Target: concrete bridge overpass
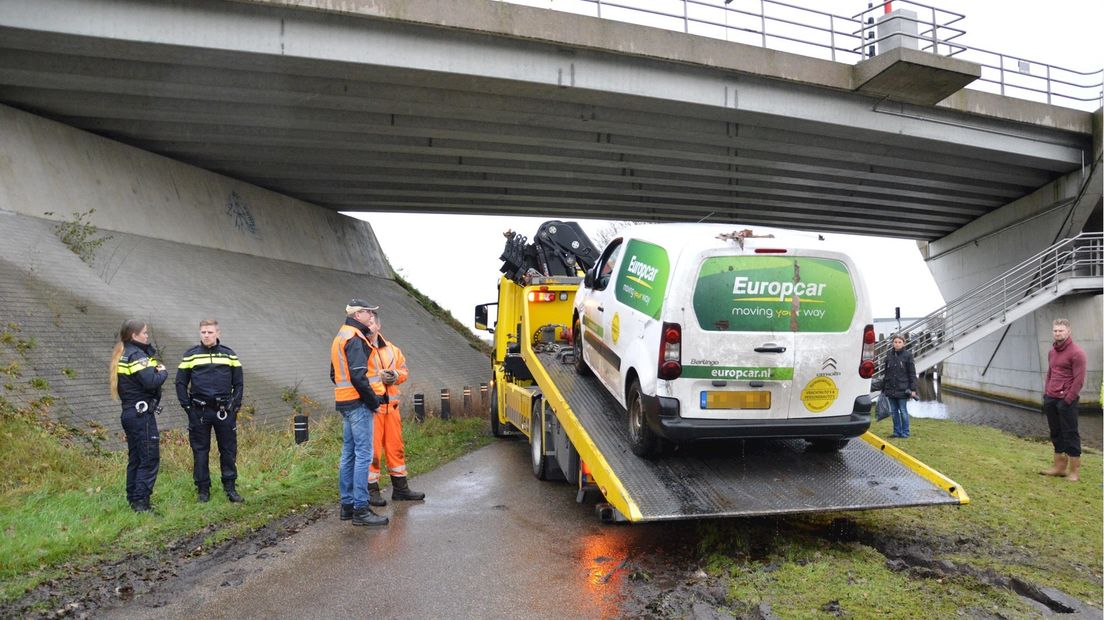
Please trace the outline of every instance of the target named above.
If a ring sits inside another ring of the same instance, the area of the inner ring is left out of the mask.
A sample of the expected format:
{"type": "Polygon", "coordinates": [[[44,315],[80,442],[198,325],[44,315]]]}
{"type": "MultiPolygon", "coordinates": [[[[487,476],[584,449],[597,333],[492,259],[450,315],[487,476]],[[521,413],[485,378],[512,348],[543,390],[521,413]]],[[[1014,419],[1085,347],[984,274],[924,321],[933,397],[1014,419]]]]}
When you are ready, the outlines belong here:
{"type": "MultiPolygon", "coordinates": [[[[236,290],[265,301],[266,324],[289,320],[266,304],[295,298],[294,322],[314,331],[291,335],[306,359],[344,290],[376,290],[399,307],[405,299],[369,227],[342,221],[333,211],[393,211],[538,215],[549,217],[724,222],[919,239],[945,299],[956,299],[1060,239],[1101,227],[1100,110],[1096,114],[960,89],[980,72],[973,64],[903,49],[851,65],[652,28],[483,0],[0,0],[0,217],[2,249],[0,282],[18,283],[24,293],[0,296],[0,315],[24,314],[46,334],[54,333],[40,308],[87,307],[93,296],[107,324],[125,313],[161,317],[158,301],[175,302],[174,325],[204,308],[223,315],[236,290]],[[105,258],[86,274],[72,265],[45,272],[39,261],[61,266],[65,249],[43,250],[45,225],[6,216],[54,216],[91,208],[100,227],[118,233],[105,258]],[[148,251],[149,240],[173,242],[182,261],[207,265],[248,263],[248,270],[216,275],[220,299],[171,297],[203,289],[177,264],[171,277],[191,281],[188,290],[165,276],[148,251]],[[90,277],[95,296],[65,281],[90,277]],[[340,287],[321,305],[320,281],[340,287]],[[155,282],[160,297],[148,300],[140,282],[155,282]]],[[[1036,401],[1052,317],[1072,317],[1093,362],[1087,386],[1100,385],[1102,307],[1099,291],[1068,296],[955,355],[944,368],[947,380],[971,390],[1036,401]]],[[[426,327],[434,319],[405,306],[400,342],[421,341],[426,357],[458,345],[426,327]]],[[[273,386],[298,384],[299,368],[253,363],[273,386]]],[[[275,340],[237,308],[228,327],[259,341],[275,340]]],[[[478,378],[426,367],[425,373],[458,386],[478,378]]],[[[325,402],[328,384],[309,375],[303,389],[325,402]]],[[[172,334],[175,343],[188,342],[190,329],[172,334]]]]}
{"type": "Polygon", "coordinates": [[[333,210],[517,214],[645,220],[724,221],[935,240],[1094,161],[1091,113],[958,89],[980,73],[977,65],[917,52],[890,65],[878,57],[855,66],[623,23],[481,0],[337,2],[328,0],[189,1],[139,0],[0,0],[0,102],[333,210]]]}

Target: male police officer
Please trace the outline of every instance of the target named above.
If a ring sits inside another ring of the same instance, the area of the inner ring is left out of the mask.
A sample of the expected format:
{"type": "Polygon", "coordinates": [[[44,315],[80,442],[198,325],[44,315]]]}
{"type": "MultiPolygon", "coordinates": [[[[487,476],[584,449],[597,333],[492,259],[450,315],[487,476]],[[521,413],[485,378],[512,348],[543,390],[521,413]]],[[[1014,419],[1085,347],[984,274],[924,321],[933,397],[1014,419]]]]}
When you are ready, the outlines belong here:
{"type": "Polygon", "coordinates": [[[236,490],[236,454],[237,450],[236,419],[243,399],[243,381],[242,366],[233,350],[221,344],[219,324],[214,318],[200,321],[200,344],[186,351],[178,368],[176,379],[177,397],[189,418],[189,442],[194,456],[193,479],[197,488],[198,501],[202,504],[210,500],[209,459],[212,427],[218,444],[222,485],[230,502],[244,502],[243,498],[236,490]]]}

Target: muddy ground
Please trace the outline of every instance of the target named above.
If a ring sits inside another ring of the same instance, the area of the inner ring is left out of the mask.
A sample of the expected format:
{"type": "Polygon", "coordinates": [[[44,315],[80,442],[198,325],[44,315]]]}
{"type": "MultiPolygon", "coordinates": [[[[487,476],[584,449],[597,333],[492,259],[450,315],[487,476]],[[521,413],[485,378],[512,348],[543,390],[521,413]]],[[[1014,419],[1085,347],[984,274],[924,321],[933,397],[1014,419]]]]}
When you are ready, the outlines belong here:
{"type": "MultiPolygon", "coordinates": [[[[211,546],[202,544],[211,532],[203,531],[150,554],[136,555],[87,567],[66,566],[67,576],[40,584],[17,600],[0,605],[0,617],[64,618],[90,618],[115,609],[125,608],[141,597],[144,608],[164,605],[199,582],[223,571],[221,587],[239,586],[245,577],[225,568],[231,561],[250,556],[259,559],[288,552],[286,540],[321,518],[335,518],[332,507],[316,507],[273,522],[246,535],[211,546]]],[[[767,619],[776,617],[769,605],[728,600],[725,579],[705,574],[698,552],[697,528],[685,528],[682,535],[673,535],[648,553],[620,561],[612,558],[594,558],[598,565],[608,564],[608,570],[599,578],[608,581],[618,578],[624,585],[619,608],[625,618],[691,618],[698,620],[721,618],[767,619]]],[[[862,528],[848,518],[840,518],[823,527],[807,526],[803,533],[832,541],[856,541],[874,548],[884,555],[887,567],[919,579],[936,579],[967,574],[987,584],[1016,592],[1045,616],[1068,618],[1099,618],[1099,611],[1059,591],[940,559],[950,552],[990,549],[988,543],[962,538],[951,540],[906,540],[889,538],[862,528]]],[[[765,518],[746,520],[751,527],[772,533],[797,526],[799,522],[765,518]]],[[[835,600],[825,600],[821,609],[827,616],[847,617],[851,614],[835,600]]],[[[760,570],[773,570],[769,564],[760,570]]]]}

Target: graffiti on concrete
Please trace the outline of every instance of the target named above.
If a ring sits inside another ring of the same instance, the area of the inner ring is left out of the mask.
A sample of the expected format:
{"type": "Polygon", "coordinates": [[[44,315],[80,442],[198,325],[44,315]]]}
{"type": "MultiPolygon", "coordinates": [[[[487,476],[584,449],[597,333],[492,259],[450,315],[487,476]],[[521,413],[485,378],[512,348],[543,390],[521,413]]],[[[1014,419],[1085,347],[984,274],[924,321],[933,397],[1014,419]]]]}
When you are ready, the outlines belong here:
{"type": "Polygon", "coordinates": [[[245,202],[237,192],[233,191],[229,195],[226,211],[233,221],[234,226],[241,232],[249,234],[255,237],[259,237],[259,234],[256,222],[251,212],[245,202]]]}

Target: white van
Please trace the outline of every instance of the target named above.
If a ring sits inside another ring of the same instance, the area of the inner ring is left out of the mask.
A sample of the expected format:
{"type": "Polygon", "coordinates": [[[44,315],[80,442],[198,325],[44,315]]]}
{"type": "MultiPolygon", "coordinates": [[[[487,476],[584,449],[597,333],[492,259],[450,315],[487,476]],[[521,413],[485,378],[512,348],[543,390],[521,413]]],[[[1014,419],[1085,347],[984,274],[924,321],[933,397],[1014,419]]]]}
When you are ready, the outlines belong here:
{"type": "Polygon", "coordinates": [[[852,260],[839,248],[817,236],[761,237],[723,225],[658,224],[632,227],[606,247],[576,295],[572,328],[576,370],[584,375],[592,371],[628,413],[629,439],[634,454],[647,457],[658,455],[664,440],[676,443],[713,438],[804,438],[817,449],[838,449],[870,427],[870,380],[874,373],[874,333],[867,289],[852,260]]]}

